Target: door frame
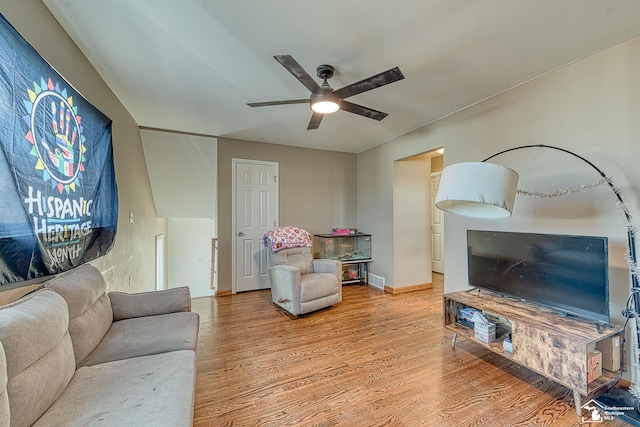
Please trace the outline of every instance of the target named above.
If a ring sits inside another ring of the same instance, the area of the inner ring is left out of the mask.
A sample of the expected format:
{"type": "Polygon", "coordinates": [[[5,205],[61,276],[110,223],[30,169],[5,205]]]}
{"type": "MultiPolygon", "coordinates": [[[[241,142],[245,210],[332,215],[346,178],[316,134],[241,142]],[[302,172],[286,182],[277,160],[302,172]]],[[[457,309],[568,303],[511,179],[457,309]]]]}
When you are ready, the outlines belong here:
{"type": "MultiPolygon", "coordinates": [[[[432,271],[437,273],[444,274],[444,220],[445,220],[443,212],[440,212],[439,215],[442,227],[442,230],[439,248],[441,257],[440,263],[442,268],[436,270],[434,267],[435,262],[434,255],[435,251],[432,250],[431,265],[432,271]]],[[[431,232],[432,246],[436,246],[434,244],[435,242],[433,229],[434,225],[434,216],[432,213],[430,228],[431,232]]],[[[431,186],[433,191],[433,182],[436,177],[439,179],[442,173],[441,169],[440,171],[434,172],[431,173],[431,186]]],[[[435,204],[432,204],[432,212],[437,212],[439,211],[435,204]]],[[[432,193],[432,201],[435,202],[436,194],[432,193]]]]}
{"type": "Polygon", "coordinates": [[[163,290],[167,289],[166,274],[166,250],[165,243],[164,234],[160,234],[155,237],[155,287],[157,291],[163,290]]]}
{"type": "Polygon", "coordinates": [[[265,161],[250,159],[232,158],[231,207],[231,239],[232,261],[232,294],[237,294],[237,239],[236,239],[238,231],[236,218],[237,220],[237,184],[236,180],[237,170],[237,165],[240,163],[247,163],[257,165],[273,166],[275,169],[275,175],[278,179],[277,184],[274,191],[276,200],[275,201],[275,226],[279,225],[279,162],[265,161]]]}

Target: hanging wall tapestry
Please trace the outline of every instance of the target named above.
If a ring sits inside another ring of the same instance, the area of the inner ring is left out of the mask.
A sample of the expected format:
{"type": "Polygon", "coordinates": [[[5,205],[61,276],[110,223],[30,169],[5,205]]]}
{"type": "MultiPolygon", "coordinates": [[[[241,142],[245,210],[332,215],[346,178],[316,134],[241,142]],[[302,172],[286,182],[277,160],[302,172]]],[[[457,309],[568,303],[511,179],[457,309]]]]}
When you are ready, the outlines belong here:
{"type": "Polygon", "coordinates": [[[0,14],[0,143],[2,150],[0,165],[0,287],[10,284],[63,272],[107,253],[114,243],[118,215],[117,196],[111,139],[111,121],[78,93],[30,46],[0,14]]]}

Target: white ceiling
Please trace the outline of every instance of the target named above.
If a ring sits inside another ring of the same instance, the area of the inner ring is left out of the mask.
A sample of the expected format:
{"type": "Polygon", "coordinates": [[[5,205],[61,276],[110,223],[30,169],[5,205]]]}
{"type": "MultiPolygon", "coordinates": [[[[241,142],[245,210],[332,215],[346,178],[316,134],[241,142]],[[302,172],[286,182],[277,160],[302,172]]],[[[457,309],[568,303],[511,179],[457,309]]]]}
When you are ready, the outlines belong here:
{"type": "Polygon", "coordinates": [[[640,0],[327,0],[316,2],[294,0],[42,0],[141,126],[232,138],[357,153],[640,33],[640,0]],[[390,114],[380,122],[342,111],[324,118],[318,130],[306,131],[311,114],[306,104],[250,108],[248,102],[306,98],[310,92],[274,59],[275,54],[291,54],[314,79],[316,66],[327,63],[336,67],[336,74],[329,82],[334,90],[398,65],[406,79],[350,98],[348,100],[390,114]]]}

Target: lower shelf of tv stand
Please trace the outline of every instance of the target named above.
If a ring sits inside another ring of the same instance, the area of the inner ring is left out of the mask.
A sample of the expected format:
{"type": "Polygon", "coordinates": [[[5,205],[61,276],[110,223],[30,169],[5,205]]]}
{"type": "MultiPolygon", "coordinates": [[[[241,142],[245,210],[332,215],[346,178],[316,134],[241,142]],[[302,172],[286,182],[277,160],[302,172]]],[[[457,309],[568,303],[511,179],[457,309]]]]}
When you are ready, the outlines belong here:
{"type": "Polygon", "coordinates": [[[458,335],[467,338],[497,354],[515,362],[573,390],[577,414],[581,416],[582,396],[588,396],[605,387],[612,385],[620,378],[621,370],[613,372],[603,369],[600,377],[588,383],[587,376],[588,353],[594,349],[597,342],[624,333],[624,327],[602,327],[602,333],[597,331],[595,324],[565,317],[536,305],[502,297],[496,294],[461,291],[444,295],[444,326],[453,332],[452,346],[455,346],[458,335]],[[458,309],[470,307],[508,319],[512,327],[512,353],[504,350],[502,337],[498,336],[496,341],[487,343],[475,338],[473,329],[456,322],[458,309]]]}

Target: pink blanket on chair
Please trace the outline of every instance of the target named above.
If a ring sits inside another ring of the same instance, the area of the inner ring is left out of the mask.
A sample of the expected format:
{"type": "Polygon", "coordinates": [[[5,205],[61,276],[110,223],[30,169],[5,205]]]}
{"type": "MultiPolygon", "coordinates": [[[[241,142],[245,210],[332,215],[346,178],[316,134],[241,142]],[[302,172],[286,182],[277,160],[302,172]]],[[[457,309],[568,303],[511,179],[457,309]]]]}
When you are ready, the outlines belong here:
{"type": "Polygon", "coordinates": [[[269,247],[270,244],[273,253],[277,252],[284,249],[296,247],[311,247],[312,243],[310,235],[306,230],[291,226],[281,226],[283,227],[278,227],[265,233],[262,239],[264,247],[269,247]]]}

